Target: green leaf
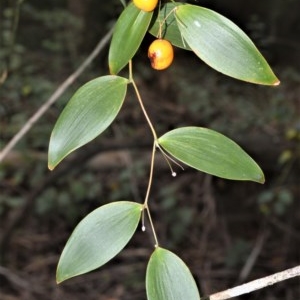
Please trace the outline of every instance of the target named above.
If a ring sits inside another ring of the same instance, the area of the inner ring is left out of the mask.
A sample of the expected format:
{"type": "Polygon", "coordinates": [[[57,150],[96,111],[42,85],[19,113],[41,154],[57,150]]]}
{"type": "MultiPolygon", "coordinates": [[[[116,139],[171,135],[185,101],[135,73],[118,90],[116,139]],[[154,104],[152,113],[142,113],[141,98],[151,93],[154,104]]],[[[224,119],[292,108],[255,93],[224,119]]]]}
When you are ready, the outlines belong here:
{"type": "Polygon", "coordinates": [[[178,160],[198,170],[205,172],[209,174],[228,179],[239,180],[248,180],[263,183],[264,181],[264,176],[262,171],[253,159],[238,145],[230,139],[215,131],[206,128],[194,127],[183,127],[166,133],[158,140],[159,144],[168,152],[178,160]]]}
{"type": "Polygon", "coordinates": [[[148,300],[199,300],[200,296],[194,279],[188,268],[180,258],[173,253],[165,249],[158,247],[153,253],[148,263],[146,275],[146,287],[148,300]]]}
{"type": "Polygon", "coordinates": [[[167,40],[177,47],[182,48],[186,50],[191,50],[191,49],[186,42],[184,42],[183,38],[179,30],[178,25],[176,21],[174,8],[182,3],[175,3],[171,2],[165,4],[161,9],[153,22],[149,31],[153,36],[163,38],[167,40]]]}
{"type": "Polygon", "coordinates": [[[176,10],[176,16],[179,28],[185,40],[199,58],[218,71],[229,76],[242,80],[258,84],[273,85],[278,85],[279,81],[264,58],[250,39],[242,30],[231,21],[223,16],[211,10],[201,7],[187,4],[179,6],[176,10]]]}
{"type": "Polygon", "coordinates": [[[126,1],[124,0],[120,0],[120,1],[124,8],[126,7],[126,1]]]}
{"type": "Polygon", "coordinates": [[[100,267],[106,263],[119,253],[126,245],[133,235],[140,219],[142,209],[142,205],[137,203],[125,201],[121,201],[105,205],[95,210],[85,217],[77,226],[73,232],[63,250],[58,264],[56,278],[58,283],[68,279],[88,272],[100,267]]]}
{"type": "Polygon", "coordinates": [[[49,147],[48,160],[48,166],[51,171],[55,166],[71,152],[89,142],[100,134],[110,125],[117,115],[123,103],[126,93],[128,81],[125,77],[111,76],[105,76],[97,78],[85,84],[76,92],[62,112],[57,121],[51,135],[49,147]]]}
{"type": "Polygon", "coordinates": [[[131,2],[125,9],[120,16],[115,26],[115,27],[109,51],[109,67],[111,74],[116,74],[120,72],[128,63],[130,59],[134,56],[138,49],[148,29],[153,13],[154,12],[145,12],[139,9],[131,2]]]}

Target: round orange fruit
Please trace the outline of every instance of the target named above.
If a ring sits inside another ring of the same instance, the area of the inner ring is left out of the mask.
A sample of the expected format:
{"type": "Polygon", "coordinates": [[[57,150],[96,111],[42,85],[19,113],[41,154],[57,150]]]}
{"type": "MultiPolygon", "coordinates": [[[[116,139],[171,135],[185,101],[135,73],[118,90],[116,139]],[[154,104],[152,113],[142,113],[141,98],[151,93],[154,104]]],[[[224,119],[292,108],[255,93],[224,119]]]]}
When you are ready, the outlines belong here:
{"type": "Polygon", "coordinates": [[[172,64],[174,56],[174,53],[172,44],[168,41],[164,39],[158,39],[153,41],[149,47],[148,52],[148,56],[151,62],[152,69],[153,68],[157,70],[162,70],[167,68],[172,64]]]}
{"type": "Polygon", "coordinates": [[[133,0],[133,2],[137,8],[138,8],[146,12],[150,12],[154,10],[156,7],[158,3],[158,0],[133,0]]]}

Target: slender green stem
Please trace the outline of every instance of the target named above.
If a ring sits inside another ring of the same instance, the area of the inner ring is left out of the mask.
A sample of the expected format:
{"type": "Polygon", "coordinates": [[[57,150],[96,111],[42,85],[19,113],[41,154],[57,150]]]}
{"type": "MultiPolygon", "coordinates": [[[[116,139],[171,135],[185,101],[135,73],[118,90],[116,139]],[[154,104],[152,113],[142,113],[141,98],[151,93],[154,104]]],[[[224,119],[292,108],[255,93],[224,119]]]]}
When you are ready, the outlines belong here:
{"type": "Polygon", "coordinates": [[[153,143],[153,144],[150,167],[150,171],[148,185],[147,189],[143,206],[144,208],[142,215],[142,230],[145,231],[144,218],[144,214],[146,209],[147,213],[150,224],[154,239],[155,243],[155,247],[159,246],[158,245],[158,241],[154,226],[151,216],[150,211],[148,204],[149,198],[153,180],[154,166],[155,156],[157,144],[155,140],[153,143]]]}
{"type": "Polygon", "coordinates": [[[158,147],[158,140],[156,132],[152,123],[145,108],[140,94],[137,86],[133,78],[132,66],[132,62],[130,59],[129,64],[129,79],[133,86],[138,100],[141,108],[153,135],[154,140],[153,143],[152,155],[151,156],[150,171],[148,185],[147,189],[143,206],[144,209],[142,215],[142,230],[145,231],[144,218],[144,214],[146,209],[155,243],[155,247],[159,246],[158,245],[158,241],[154,226],[150,212],[150,210],[148,204],[150,192],[153,180],[154,166],[155,155],[156,151],[156,147],[158,147]]]}
{"type": "Polygon", "coordinates": [[[173,175],[173,172],[174,174],[173,169],[171,165],[171,162],[178,166],[179,167],[183,170],[184,170],[184,167],[178,162],[168,154],[165,151],[159,144],[160,143],[157,143],[157,147],[160,151],[167,163],[173,175]]]}
{"type": "Polygon", "coordinates": [[[132,60],[130,60],[129,63],[129,80],[132,81],[133,79],[133,75],[132,64],[132,60]]]}
{"type": "Polygon", "coordinates": [[[164,18],[162,21],[161,27],[164,23],[165,23],[169,16],[175,12],[177,8],[178,7],[174,7],[164,18]]]}
{"type": "Polygon", "coordinates": [[[150,212],[149,207],[146,208],[148,216],[148,217],[150,224],[152,230],[155,243],[155,247],[158,247],[159,245],[157,237],[154,226],[150,212]]]}
{"type": "MultiPolygon", "coordinates": [[[[163,18],[163,20],[159,20],[159,27],[158,36],[157,36],[160,40],[162,37],[162,28],[167,19],[170,15],[176,11],[177,7],[174,8],[168,13],[166,17],[163,18]]],[[[174,1],[170,1],[174,3],[176,2],[174,1]]],[[[159,11],[161,10],[159,6],[159,11]]]]}
{"type": "Polygon", "coordinates": [[[133,86],[138,100],[144,115],[150,128],[153,135],[153,136],[155,143],[156,143],[158,139],[157,136],[156,132],[152,123],[145,108],[140,94],[137,86],[133,78],[132,71],[132,61],[129,61],[129,79],[133,86]]]}
{"type": "Polygon", "coordinates": [[[151,158],[150,170],[149,179],[148,185],[144,202],[144,207],[147,208],[148,204],[149,197],[152,184],[153,179],[154,163],[156,147],[156,143],[154,141],[153,146],[151,158]]]}

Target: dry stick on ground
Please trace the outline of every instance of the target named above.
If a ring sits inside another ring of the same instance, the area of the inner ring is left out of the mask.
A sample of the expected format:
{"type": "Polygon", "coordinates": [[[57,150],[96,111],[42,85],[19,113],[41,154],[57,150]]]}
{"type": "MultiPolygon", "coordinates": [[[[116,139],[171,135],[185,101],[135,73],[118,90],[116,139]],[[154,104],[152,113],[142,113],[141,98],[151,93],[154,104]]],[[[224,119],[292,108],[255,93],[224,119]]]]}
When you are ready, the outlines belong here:
{"type": "Polygon", "coordinates": [[[16,274],[12,271],[7,268],[0,266],[0,275],[1,275],[7,279],[12,285],[13,283],[13,287],[17,289],[24,290],[36,293],[40,296],[44,295],[44,291],[43,288],[36,285],[31,282],[30,282],[16,274]]]}
{"type": "Polygon", "coordinates": [[[224,300],[233,298],[242,295],[255,291],[285,280],[290,279],[294,277],[300,276],[300,265],[293,268],[288,269],[284,271],[273,274],[269,276],[265,277],[246,283],[224,291],[216,293],[208,297],[204,297],[200,300],[224,300]]]}
{"type": "Polygon", "coordinates": [[[36,112],[25,124],[20,130],[10,141],[4,148],[0,153],[0,162],[3,161],[6,156],[15,146],[27,133],[32,127],[42,116],[49,108],[53,104],[58,100],[58,99],[66,90],[83,72],[91,63],[95,58],[103,49],[107,44],[112,34],[112,28],[99,42],[91,53],[79,67],[76,71],[69,76],[56,90],[52,95],[36,112]]]}
{"type": "Polygon", "coordinates": [[[240,283],[245,281],[252,269],[263,247],[267,237],[269,234],[269,233],[265,228],[262,233],[259,235],[255,244],[255,246],[252,251],[245,264],[240,273],[237,284],[238,283],[239,285],[240,283]]]}

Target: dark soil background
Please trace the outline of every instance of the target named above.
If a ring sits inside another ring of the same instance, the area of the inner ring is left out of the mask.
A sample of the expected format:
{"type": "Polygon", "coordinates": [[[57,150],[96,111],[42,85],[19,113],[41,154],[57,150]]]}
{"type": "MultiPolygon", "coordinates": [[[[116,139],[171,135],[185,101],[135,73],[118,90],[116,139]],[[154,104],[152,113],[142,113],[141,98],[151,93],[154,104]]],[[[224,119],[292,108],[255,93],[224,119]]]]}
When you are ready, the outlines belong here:
{"type": "MultiPolygon", "coordinates": [[[[270,63],[282,84],[277,87],[256,86],[231,79],[210,69],[190,53],[177,49],[173,66],[164,72],[156,72],[149,67],[147,48],[153,37],[147,36],[134,61],[135,76],[147,109],[160,135],[176,127],[192,125],[208,127],[219,131],[239,143],[257,162],[264,171],[267,182],[263,185],[247,182],[234,182],[213,177],[188,168],[183,171],[175,166],[177,177],[173,178],[165,161],[158,154],[150,203],[156,229],[161,246],[174,252],[184,260],[194,275],[202,296],[210,294],[299,265],[300,261],[300,29],[299,21],[300,5],[298,0],[282,1],[212,1],[189,1],[211,8],[232,19],[248,33],[270,63]]],[[[149,226],[144,234],[139,228],[131,241],[119,255],[98,270],[69,280],[57,286],[55,280],[56,266],[61,252],[74,227],[87,213],[106,203],[119,200],[142,201],[147,187],[152,137],[134,94],[130,89],[123,107],[115,122],[103,135],[71,155],[52,172],[47,169],[47,148],[51,131],[59,114],[68,100],[79,86],[91,79],[108,73],[106,48],[87,70],[40,120],[0,165],[0,234],[1,250],[0,273],[0,300],[66,299],[133,300],[145,299],[145,269],[154,244],[149,226]]],[[[109,28],[122,7],[119,1],[100,2],[92,0],[86,1],[24,1],[20,7],[19,20],[13,45],[9,43],[14,22],[18,13],[17,2],[0,0],[0,129],[0,144],[1,150],[67,76],[75,70],[109,28]],[[2,75],[7,63],[10,69],[6,80],[2,75]]],[[[236,298],[242,300],[300,300],[300,277],[236,298]]]]}

